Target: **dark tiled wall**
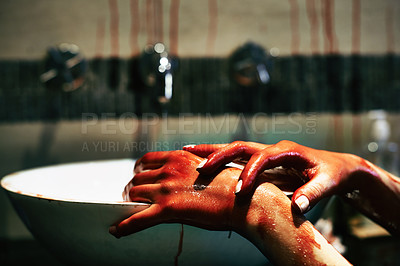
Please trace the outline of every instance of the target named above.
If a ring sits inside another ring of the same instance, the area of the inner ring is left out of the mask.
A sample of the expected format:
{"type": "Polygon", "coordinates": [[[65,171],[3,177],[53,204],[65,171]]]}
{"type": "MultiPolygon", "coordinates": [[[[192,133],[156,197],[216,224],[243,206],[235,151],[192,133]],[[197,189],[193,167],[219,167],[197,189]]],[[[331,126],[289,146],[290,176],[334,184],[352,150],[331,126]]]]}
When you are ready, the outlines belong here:
{"type": "Polygon", "coordinates": [[[94,113],[98,115],[109,113],[117,116],[127,112],[138,114],[160,112],[167,110],[172,116],[181,113],[203,113],[219,114],[229,112],[253,113],[258,112],[305,112],[314,111],[323,112],[362,111],[374,109],[385,109],[389,111],[400,111],[400,55],[374,56],[331,56],[302,56],[273,58],[270,72],[271,80],[267,85],[248,88],[239,87],[228,76],[228,58],[179,58],[173,77],[173,99],[166,108],[161,108],[157,100],[157,93],[155,89],[146,87],[141,81],[137,66],[137,58],[129,59],[93,59],[88,62],[89,67],[84,84],[80,89],[70,92],[45,88],[39,78],[43,70],[43,63],[39,61],[0,61],[0,121],[18,121],[48,119],[80,119],[83,113],[94,113]]]}

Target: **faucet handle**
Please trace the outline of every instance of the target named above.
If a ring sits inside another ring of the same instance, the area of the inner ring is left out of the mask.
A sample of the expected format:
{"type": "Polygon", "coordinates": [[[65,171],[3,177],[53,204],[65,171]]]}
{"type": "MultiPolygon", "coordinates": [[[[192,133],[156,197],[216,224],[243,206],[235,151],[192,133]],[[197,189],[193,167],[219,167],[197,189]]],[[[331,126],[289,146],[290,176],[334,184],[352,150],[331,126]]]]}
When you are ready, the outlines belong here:
{"type": "Polygon", "coordinates": [[[61,45],[49,47],[47,51],[47,55],[45,59],[45,72],[40,76],[40,80],[50,89],[61,89],[64,91],[72,91],[82,86],[87,68],[87,63],[78,46],[74,44],[62,43],[61,45]]]}

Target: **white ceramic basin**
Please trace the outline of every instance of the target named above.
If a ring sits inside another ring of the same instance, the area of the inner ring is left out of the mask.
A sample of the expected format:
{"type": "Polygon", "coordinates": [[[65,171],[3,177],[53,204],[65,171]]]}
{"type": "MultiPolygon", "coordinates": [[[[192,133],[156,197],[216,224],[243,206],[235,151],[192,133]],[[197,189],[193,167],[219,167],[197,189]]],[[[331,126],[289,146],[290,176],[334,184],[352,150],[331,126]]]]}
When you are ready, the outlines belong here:
{"type": "MultiPolygon", "coordinates": [[[[174,265],[179,248],[181,233],[181,224],[162,224],[118,240],[108,233],[108,229],[113,223],[149,206],[142,203],[128,203],[122,201],[122,191],[124,187],[131,178],[134,163],[131,159],[117,160],[69,164],[34,169],[15,173],[4,177],[1,181],[1,186],[6,190],[9,197],[16,210],[27,227],[37,239],[63,262],[69,264],[94,265],[174,265]]],[[[182,247],[182,251],[177,260],[179,265],[264,265],[267,261],[263,255],[250,242],[233,232],[229,238],[229,232],[215,232],[184,225],[182,247]]]]}

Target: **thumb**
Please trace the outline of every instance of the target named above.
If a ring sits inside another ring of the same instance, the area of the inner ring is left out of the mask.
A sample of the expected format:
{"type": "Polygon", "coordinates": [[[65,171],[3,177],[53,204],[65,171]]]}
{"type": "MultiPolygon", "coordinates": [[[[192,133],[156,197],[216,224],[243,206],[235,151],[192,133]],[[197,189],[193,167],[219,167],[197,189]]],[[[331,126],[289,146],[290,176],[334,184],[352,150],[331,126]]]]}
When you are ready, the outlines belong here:
{"type": "Polygon", "coordinates": [[[322,199],[326,197],[331,196],[336,188],[336,183],[328,174],[322,173],[324,174],[319,174],[302,186],[295,191],[292,197],[292,207],[300,213],[305,213],[309,211],[313,207],[322,199]]]}

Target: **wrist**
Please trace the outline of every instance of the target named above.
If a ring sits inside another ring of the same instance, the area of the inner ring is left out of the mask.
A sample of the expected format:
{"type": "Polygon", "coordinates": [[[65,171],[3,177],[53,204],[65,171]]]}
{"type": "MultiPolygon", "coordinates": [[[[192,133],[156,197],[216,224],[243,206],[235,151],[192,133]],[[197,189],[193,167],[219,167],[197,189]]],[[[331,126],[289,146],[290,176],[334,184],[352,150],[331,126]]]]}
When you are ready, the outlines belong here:
{"type": "MultiPolygon", "coordinates": [[[[247,210],[243,216],[241,223],[236,224],[240,234],[253,243],[272,263],[281,265],[296,264],[305,264],[314,265],[320,263],[345,265],[347,262],[302,215],[298,215],[292,212],[290,200],[281,190],[271,183],[261,183],[255,190],[247,206],[247,210]]],[[[239,211],[244,212],[244,208],[239,211]]]]}
{"type": "Polygon", "coordinates": [[[233,229],[253,243],[263,252],[272,248],[264,246],[268,243],[274,242],[281,237],[279,232],[284,232],[286,224],[292,219],[291,202],[289,199],[281,190],[271,183],[265,182],[257,186],[253,193],[247,196],[236,197],[232,223],[233,229]]]}
{"type": "Polygon", "coordinates": [[[362,158],[356,155],[350,154],[342,154],[342,164],[342,169],[338,169],[338,173],[340,173],[339,178],[337,181],[339,186],[337,187],[339,188],[337,192],[340,194],[352,193],[352,192],[360,190],[363,185],[368,183],[370,180],[375,179],[378,175],[376,168],[373,164],[362,158]]]}
{"type": "Polygon", "coordinates": [[[366,160],[361,159],[360,168],[352,174],[351,178],[349,178],[351,185],[351,189],[349,189],[342,195],[345,200],[359,211],[371,219],[385,228],[391,233],[395,235],[400,235],[400,228],[399,223],[400,219],[399,214],[395,210],[400,209],[400,179],[366,160]]]}
{"type": "Polygon", "coordinates": [[[348,184],[349,188],[347,192],[357,191],[361,190],[370,189],[374,189],[370,186],[370,182],[378,180],[382,175],[381,171],[384,171],[373,164],[366,160],[358,156],[354,155],[350,155],[353,159],[350,164],[352,166],[349,175],[348,179],[346,183],[348,184]]]}

